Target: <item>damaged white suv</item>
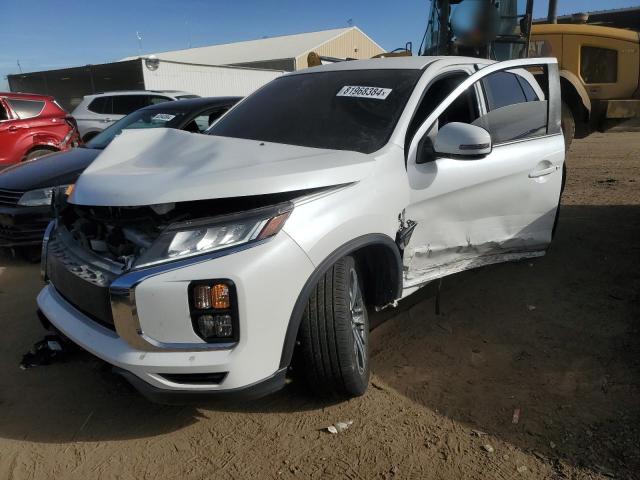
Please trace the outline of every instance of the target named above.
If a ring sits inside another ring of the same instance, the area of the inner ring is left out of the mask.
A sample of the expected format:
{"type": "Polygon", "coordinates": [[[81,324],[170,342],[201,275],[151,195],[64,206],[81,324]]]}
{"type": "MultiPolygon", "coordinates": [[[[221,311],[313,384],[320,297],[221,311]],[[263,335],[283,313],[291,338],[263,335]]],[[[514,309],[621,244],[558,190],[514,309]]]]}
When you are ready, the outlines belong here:
{"type": "Polygon", "coordinates": [[[552,238],[563,180],[565,148],[560,123],[560,88],[556,60],[543,58],[495,62],[461,57],[407,57],[344,62],[291,73],[276,79],[235,106],[204,135],[164,129],[123,132],[81,176],[69,197],[57,195],[57,219],[48,227],[43,254],[44,275],[48,282],[37,299],[42,314],[66,337],[107,362],[150,398],[166,400],[186,394],[265,394],[282,387],[291,364],[316,392],[345,398],[365,392],[369,376],[368,310],[390,305],[437,278],[482,265],[543,255],[552,238]]]}

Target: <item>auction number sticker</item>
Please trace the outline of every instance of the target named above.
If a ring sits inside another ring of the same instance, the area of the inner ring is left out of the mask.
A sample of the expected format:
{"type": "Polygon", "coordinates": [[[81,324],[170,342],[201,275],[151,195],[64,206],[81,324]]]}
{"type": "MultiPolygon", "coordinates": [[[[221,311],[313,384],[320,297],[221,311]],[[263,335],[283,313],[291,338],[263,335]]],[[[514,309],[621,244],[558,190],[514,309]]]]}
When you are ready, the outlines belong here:
{"type": "Polygon", "coordinates": [[[152,119],[154,120],[167,122],[170,121],[175,118],[175,115],[168,114],[162,113],[158,113],[160,114],[156,114],[152,119]]]}
{"type": "Polygon", "coordinates": [[[385,100],[392,91],[392,89],[388,88],[375,87],[359,86],[343,86],[337,94],[337,96],[347,97],[366,98],[374,99],[385,100]]]}

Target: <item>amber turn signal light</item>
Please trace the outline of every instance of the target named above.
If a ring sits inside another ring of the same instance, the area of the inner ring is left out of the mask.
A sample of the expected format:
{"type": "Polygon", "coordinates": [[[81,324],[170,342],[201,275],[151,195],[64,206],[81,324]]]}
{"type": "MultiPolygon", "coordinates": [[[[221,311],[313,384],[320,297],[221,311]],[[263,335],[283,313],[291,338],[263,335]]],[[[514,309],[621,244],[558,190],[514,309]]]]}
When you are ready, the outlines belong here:
{"type": "Polygon", "coordinates": [[[220,283],[214,285],[211,288],[211,304],[212,308],[217,309],[229,309],[230,307],[229,287],[225,284],[220,283]]]}

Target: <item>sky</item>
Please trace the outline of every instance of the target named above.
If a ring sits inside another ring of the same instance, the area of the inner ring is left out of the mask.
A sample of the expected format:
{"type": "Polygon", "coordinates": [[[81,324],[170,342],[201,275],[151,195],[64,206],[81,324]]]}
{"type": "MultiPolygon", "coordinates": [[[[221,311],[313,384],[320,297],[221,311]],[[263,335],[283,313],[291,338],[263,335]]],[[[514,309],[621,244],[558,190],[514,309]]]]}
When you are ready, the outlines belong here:
{"type": "MultiPolygon", "coordinates": [[[[0,91],[8,89],[6,74],[19,73],[18,61],[23,72],[109,62],[133,55],[253,39],[265,37],[344,27],[350,22],[361,29],[387,50],[398,48],[411,40],[416,51],[426,26],[430,1],[426,0],[325,0],[312,2],[303,0],[237,0],[233,1],[209,0],[113,0],[109,1],[73,0],[32,0],[26,1],[3,2],[0,35],[0,91]],[[138,40],[137,31],[143,39],[138,40]]],[[[639,0],[558,0],[558,14],[617,8],[640,5],[639,0]]],[[[536,1],[533,18],[546,16],[547,2],[536,1]]]]}

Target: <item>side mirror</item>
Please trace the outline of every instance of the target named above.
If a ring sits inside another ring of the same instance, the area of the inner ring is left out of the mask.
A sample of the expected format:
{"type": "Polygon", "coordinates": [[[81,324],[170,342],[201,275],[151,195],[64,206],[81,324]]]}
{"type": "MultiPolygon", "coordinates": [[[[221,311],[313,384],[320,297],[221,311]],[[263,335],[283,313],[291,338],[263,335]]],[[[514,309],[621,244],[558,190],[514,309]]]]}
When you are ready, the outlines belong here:
{"type": "Polygon", "coordinates": [[[469,124],[457,122],[451,122],[442,127],[435,137],[433,144],[434,153],[438,156],[448,156],[472,158],[479,158],[490,154],[492,150],[492,144],[491,137],[488,131],[483,128],[469,124]]]}

